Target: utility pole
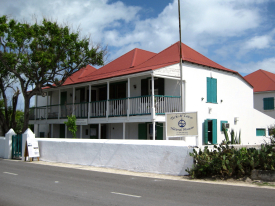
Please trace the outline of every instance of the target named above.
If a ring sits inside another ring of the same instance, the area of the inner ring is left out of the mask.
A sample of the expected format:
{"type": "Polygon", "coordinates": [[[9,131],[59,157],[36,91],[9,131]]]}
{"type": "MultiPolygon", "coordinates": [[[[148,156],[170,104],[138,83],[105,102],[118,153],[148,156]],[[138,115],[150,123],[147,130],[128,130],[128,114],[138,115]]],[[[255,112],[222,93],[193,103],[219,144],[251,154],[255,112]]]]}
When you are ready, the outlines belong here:
{"type": "Polygon", "coordinates": [[[185,100],[184,96],[185,94],[184,92],[183,79],[182,62],[182,49],[181,32],[181,24],[180,7],[180,0],[178,0],[178,9],[179,25],[179,36],[180,42],[179,40],[180,46],[179,45],[180,51],[180,80],[181,88],[180,86],[181,94],[181,111],[184,112],[185,112],[185,106],[184,102],[185,100]]]}

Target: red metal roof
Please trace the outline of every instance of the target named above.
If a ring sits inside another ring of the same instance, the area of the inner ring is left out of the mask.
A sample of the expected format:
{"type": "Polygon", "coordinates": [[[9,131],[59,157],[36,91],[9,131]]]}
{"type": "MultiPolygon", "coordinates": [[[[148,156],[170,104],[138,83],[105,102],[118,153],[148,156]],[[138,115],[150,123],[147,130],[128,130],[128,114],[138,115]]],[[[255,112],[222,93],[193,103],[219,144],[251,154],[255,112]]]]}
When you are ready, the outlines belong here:
{"type": "Polygon", "coordinates": [[[99,69],[95,72],[80,79],[81,82],[85,82],[90,81],[104,79],[129,74],[136,73],[135,69],[134,68],[138,65],[152,57],[156,55],[156,53],[150,52],[136,48],[118,58],[104,66],[99,69]]]}
{"type": "Polygon", "coordinates": [[[244,79],[250,83],[254,88],[254,92],[274,91],[275,91],[275,74],[264,70],[260,69],[244,77],[244,79]]]}
{"type": "MultiPolygon", "coordinates": [[[[147,71],[158,69],[167,66],[179,63],[179,49],[180,43],[176,41],[176,43],[157,54],[152,52],[147,51],[136,48],[121,56],[104,66],[99,69],[95,69],[95,68],[89,65],[86,67],[81,69],[73,74],[67,79],[63,85],[67,85],[92,81],[104,79],[137,73],[147,71]]],[[[182,47],[183,61],[185,61],[213,68],[230,72],[235,73],[242,77],[239,73],[233,70],[228,69],[220,65],[201,54],[186,45],[182,43],[182,47]]]]}
{"type": "MultiPolygon", "coordinates": [[[[167,48],[156,55],[147,61],[138,66],[136,69],[140,68],[144,68],[146,67],[151,69],[149,70],[152,70],[160,68],[165,66],[174,64],[179,63],[180,49],[180,44],[181,43],[177,42],[176,43],[167,48]]],[[[235,73],[237,73],[236,71],[228,69],[220,65],[201,54],[193,49],[182,43],[182,57],[183,61],[185,61],[201,65],[206,66],[235,73]]]]}

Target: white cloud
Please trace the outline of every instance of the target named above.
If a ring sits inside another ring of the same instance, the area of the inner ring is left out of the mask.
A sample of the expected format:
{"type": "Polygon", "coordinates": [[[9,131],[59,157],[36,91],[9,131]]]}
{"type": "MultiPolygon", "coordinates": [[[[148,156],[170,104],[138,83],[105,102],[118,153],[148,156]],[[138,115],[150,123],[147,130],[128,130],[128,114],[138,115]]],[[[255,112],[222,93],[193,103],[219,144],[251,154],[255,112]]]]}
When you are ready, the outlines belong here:
{"type": "Polygon", "coordinates": [[[236,63],[236,67],[240,73],[249,74],[257,70],[262,69],[270,72],[275,73],[275,57],[273,58],[267,58],[261,61],[256,62],[242,63],[236,63]]]}

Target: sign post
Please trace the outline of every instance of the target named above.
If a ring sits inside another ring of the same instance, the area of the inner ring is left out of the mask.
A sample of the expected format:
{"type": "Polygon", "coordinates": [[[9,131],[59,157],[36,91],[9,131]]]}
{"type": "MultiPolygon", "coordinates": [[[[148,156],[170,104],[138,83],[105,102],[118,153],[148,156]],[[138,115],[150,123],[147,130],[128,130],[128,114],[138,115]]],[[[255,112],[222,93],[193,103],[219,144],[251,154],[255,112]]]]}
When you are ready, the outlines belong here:
{"type": "Polygon", "coordinates": [[[197,112],[180,112],[178,113],[167,113],[165,114],[166,120],[166,140],[169,140],[170,137],[177,137],[198,136],[198,127],[197,112]]]}

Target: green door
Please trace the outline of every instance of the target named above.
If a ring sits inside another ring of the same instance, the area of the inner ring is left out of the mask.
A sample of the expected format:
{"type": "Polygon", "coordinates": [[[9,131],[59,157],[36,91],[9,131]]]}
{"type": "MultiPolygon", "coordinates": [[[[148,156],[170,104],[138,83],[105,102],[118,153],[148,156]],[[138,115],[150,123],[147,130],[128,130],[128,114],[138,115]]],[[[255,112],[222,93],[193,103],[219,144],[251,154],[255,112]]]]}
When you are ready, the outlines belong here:
{"type": "Polygon", "coordinates": [[[204,122],[204,144],[207,145],[208,143],[208,121],[210,120],[206,119],[204,122]]]}
{"type": "Polygon", "coordinates": [[[17,159],[22,157],[22,134],[17,134],[19,135],[13,135],[12,138],[12,159],[17,159]]]}
{"type": "Polygon", "coordinates": [[[157,129],[157,135],[156,140],[163,140],[163,123],[156,123],[157,129]]]}
{"type": "Polygon", "coordinates": [[[212,144],[217,144],[217,119],[206,119],[204,122],[204,144],[207,145],[208,145],[208,141],[209,142],[212,144]]]}
{"type": "Polygon", "coordinates": [[[65,124],[60,124],[60,132],[59,130],[60,134],[60,138],[65,138],[65,124]]]}
{"type": "Polygon", "coordinates": [[[213,119],[212,122],[212,144],[217,144],[217,119],[213,119]]]}
{"type": "Polygon", "coordinates": [[[142,124],[138,124],[138,139],[148,140],[147,139],[147,124],[145,123],[140,123],[142,124]]]}

